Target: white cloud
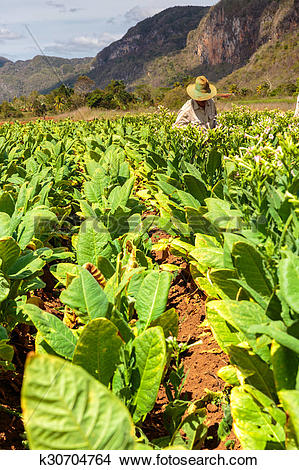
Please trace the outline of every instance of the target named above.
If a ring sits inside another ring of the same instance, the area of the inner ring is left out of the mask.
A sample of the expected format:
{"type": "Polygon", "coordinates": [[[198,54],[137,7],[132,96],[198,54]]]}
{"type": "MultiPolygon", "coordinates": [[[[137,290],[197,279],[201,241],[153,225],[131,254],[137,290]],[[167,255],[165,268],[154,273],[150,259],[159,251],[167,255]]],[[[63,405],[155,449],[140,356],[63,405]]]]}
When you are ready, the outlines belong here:
{"type": "Polygon", "coordinates": [[[21,35],[11,31],[4,27],[0,28],[0,39],[1,41],[8,40],[16,40],[21,38],[22,37],[21,35]]]}
{"type": "Polygon", "coordinates": [[[46,3],[47,5],[55,8],[60,9],[60,10],[65,8],[65,5],[61,3],[58,3],[53,0],[50,0],[46,1],[46,3]]]}
{"type": "Polygon", "coordinates": [[[146,8],[138,6],[136,6],[124,13],[124,19],[126,23],[128,23],[132,24],[137,23],[145,19],[146,18],[151,16],[157,12],[157,9],[153,8],[146,8]]]}
{"type": "Polygon", "coordinates": [[[73,40],[73,44],[79,45],[85,47],[102,47],[102,45],[112,41],[115,40],[115,35],[112,35],[108,33],[103,33],[99,39],[99,37],[91,36],[87,36],[81,35],[83,36],[75,37],[73,40]]]}
{"type": "Polygon", "coordinates": [[[130,27],[135,25],[146,18],[151,16],[158,12],[160,8],[144,7],[136,6],[125,12],[123,15],[118,15],[114,17],[108,18],[108,23],[114,24],[117,23],[120,25],[124,25],[130,27]]]}
{"type": "Polygon", "coordinates": [[[56,41],[52,44],[45,47],[44,51],[48,54],[55,54],[64,55],[85,53],[88,55],[93,55],[101,50],[108,45],[121,37],[121,35],[117,35],[104,32],[100,36],[94,35],[84,35],[78,36],[66,41],[56,41]]]}
{"type": "Polygon", "coordinates": [[[84,10],[83,8],[77,8],[75,7],[67,8],[65,4],[63,3],[59,3],[54,0],[50,0],[46,1],[46,5],[47,5],[56,9],[61,13],[69,13],[67,12],[74,13],[84,10]]]}

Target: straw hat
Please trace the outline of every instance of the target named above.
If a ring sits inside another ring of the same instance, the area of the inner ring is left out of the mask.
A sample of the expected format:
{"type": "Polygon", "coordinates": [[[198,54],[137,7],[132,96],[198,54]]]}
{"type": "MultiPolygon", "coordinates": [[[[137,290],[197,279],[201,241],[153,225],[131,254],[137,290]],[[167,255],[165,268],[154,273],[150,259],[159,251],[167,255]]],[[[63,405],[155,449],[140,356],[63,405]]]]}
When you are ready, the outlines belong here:
{"type": "Polygon", "coordinates": [[[191,84],[187,86],[187,92],[189,96],[193,99],[197,101],[205,101],[210,99],[216,96],[217,94],[217,90],[215,86],[209,83],[209,82],[205,76],[200,76],[196,78],[196,80],[195,84],[191,84]]]}

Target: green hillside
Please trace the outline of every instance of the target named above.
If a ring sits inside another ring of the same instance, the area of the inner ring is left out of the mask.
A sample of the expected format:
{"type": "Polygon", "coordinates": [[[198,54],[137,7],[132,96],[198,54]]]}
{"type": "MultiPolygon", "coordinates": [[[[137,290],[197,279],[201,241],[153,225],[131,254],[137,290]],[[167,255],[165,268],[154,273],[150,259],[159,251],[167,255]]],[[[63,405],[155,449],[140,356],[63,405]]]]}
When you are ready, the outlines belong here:
{"type": "Polygon", "coordinates": [[[252,56],[247,65],[235,71],[220,81],[218,84],[221,89],[228,89],[235,84],[240,88],[250,88],[254,90],[259,86],[267,83],[272,90],[280,86],[284,86],[290,83],[295,83],[299,76],[299,30],[288,34],[281,40],[277,40],[271,41],[259,48],[256,53],[252,56]]]}
{"type": "Polygon", "coordinates": [[[54,57],[40,56],[36,56],[32,60],[12,62],[6,62],[0,69],[0,102],[6,100],[10,100],[15,96],[27,95],[34,90],[44,93],[49,91],[59,85],[63,82],[67,84],[73,84],[79,75],[86,74],[90,69],[90,65],[93,59],[92,58],[72,59],[66,59],[54,57]]]}

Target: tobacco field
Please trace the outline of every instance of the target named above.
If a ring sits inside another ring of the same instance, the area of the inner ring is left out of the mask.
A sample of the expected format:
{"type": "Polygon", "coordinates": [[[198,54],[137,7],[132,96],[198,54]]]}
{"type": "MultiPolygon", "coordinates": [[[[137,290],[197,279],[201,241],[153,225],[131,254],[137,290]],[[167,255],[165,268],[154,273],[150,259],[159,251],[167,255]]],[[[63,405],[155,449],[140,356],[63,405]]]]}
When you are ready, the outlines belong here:
{"type": "Polygon", "coordinates": [[[110,120],[10,123],[0,125],[0,449],[201,449],[205,448],[278,449],[299,449],[299,121],[292,114],[275,111],[251,112],[243,107],[219,115],[219,128],[204,132],[191,127],[185,130],[172,128],[175,116],[162,109],[156,114],[110,120]],[[192,316],[194,325],[190,334],[182,335],[182,327],[192,316]],[[180,312],[175,308],[178,291],[184,302],[180,312]],[[194,359],[196,352],[205,360],[197,364],[194,359]],[[211,375],[212,387],[203,378],[211,375]],[[198,394],[192,389],[200,383],[198,394]]]}

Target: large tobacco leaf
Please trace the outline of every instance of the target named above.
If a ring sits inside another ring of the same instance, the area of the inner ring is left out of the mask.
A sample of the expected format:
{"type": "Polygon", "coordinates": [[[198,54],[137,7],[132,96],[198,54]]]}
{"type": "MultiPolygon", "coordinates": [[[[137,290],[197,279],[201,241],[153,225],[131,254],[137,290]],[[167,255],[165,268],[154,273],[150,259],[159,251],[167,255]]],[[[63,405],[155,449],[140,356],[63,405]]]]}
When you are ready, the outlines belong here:
{"type": "Polygon", "coordinates": [[[76,338],[72,332],[63,322],[53,315],[40,309],[34,305],[28,304],[23,306],[24,312],[29,316],[41,336],[58,355],[71,359],[72,359],[77,341],[76,338]]]}
{"type": "Polygon", "coordinates": [[[251,245],[247,243],[238,241],[233,245],[232,254],[235,266],[239,274],[246,282],[250,287],[263,297],[269,298],[272,293],[272,287],[267,277],[267,273],[264,267],[262,258],[258,251],[251,245]]]}
{"type": "Polygon", "coordinates": [[[108,300],[105,293],[96,280],[86,269],[83,269],[78,277],[74,279],[66,290],[62,292],[60,297],[62,302],[78,312],[78,314],[83,323],[87,323],[94,318],[106,317],[108,309],[108,300]]]}
{"type": "Polygon", "coordinates": [[[277,396],[275,390],[273,372],[270,367],[266,362],[262,361],[260,357],[253,353],[250,349],[238,346],[231,345],[228,349],[228,353],[230,358],[231,363],[235,365],[241,373],[243,382],[250,385],[268,396],[275,401],[277,401],[277,396]]]}
{"type": "Polygon", "coordinates": [[[90,321],[84,328],[81,333],[74,352],[73,363],[82,367],[94,377],[102,383],[107,386],[119,362],[120,348],[122,346],[123,342],[118,335],[118,330],[112,322],[105,318],[100,318],[90,321]]]}
{"type": "Polygon", "coordinates": [[[25,428],[27,433],[30,448],[36,450],[106,450],[125,450],[134,448],[134,427],[128,411],[119,399],[81,367],[72,364],[60,358],[46,355],[31,357],[27,359],[21,398],[25,428]]]}
{"type": "Polygon", "coordinates": [[[109,243],[111,239],[110,235],[107,229],[101,221],[95,218],[93,219],[88,219],[81,225],[78,237],[77,244],[77,258],[78,264],[82,265],[89,262],[97,266],[97,260],[99,256],[105,256],[109,257],[111,253],[111,249],[109,243]]]}
{"type": "Polygon", "coordinates": [[[292,309],[299,315],[299,291],[298,287],[299,281],[299,257],[292,254],[287,257],[287,258],[280,261],[279,266],[279,276],[280,286],[281,292],[285,300],[292,309]]]}
{"type": "Polygon", "coordinates": [[[0,212],[0,237],[7,237],[11,235],[11,220],[10,216],[6,213],[4,212],[0,212]]]}
{"type": "Polygon", "coordinates": [[[234,424],[234,431],[241,443],[243,450],[285,450],[285,435],[284,428],[286,420],[285,413],[275,405],[274,401],[266,395],[253,387],[247,385],[233,388],[231,395],[231,408],[234,424]]]}
{"type": "Polygon", "coordinates": [[[134,396],[133,405],[134,409],[133,416],[134,421],[137,422],[153,408],[156,400],[166,362],[166,346],[163,331],[161,327],[154,327],[146,330],[140,336],[136,337],[132,344],[132,353],[135,360],[135,364],[132,376],[132,384],[134,396]]]}
{"type": "Polygon", "coordinates": [[[284,390],[288,390],[297,389],[299,392],[299,356],[293,351],[281,345],[273,340],[271,348],[271,361],[273,366],[273,370],[276,387],[277,391],[284,390]]]}
{"type": "Polygon", "coordinates": [[[21,253],[21,250],[17,242],[11,237],[5,237],[0,239],[0,258],[2,262],[1,267],[1,269],[5,274],[11,266],[16,262],[21,253]]]}
{"type": "Polygon", "coordinates": [[[168,298],[168,294],[172,278],[171,273],[165,272],[153,271],[144,278],[138,293],[135,306],[141,328],[145,329],[165,311],[168,298]]]}
{"type": "Polygon", "coordinates": [[[10,292],[10,285],[7,279],[1,274],[0,275],[0,304],[7,298],[10,292]]]}
{"type": "Polygon", "coordinates": [[[15,280],[19,280],[28,278],[32,276],[41,270],[45,264],[45,261],[35,252],[30,252],[21,256],[7,269],[7,274],[9,278],[15,280]]]}
{"type": "MultiPolygon", "coordinates": [[[[261,325],[268,320],[264,310],[256,303],[245,301],[222,300],[220,301],[212,301],[207,303],[208,320],[210,317],[211,313],[221,317],[229,326],[228,328],[232,333],[233,344],[238,345],[236,336],[242,340],[242,336],[247,341],[254,351],[258,355],[268,363],[270,359],[270,355],[269,348],[265,342],[257,339],[254,333],[250,331],[251,326],[261,325]],[[237,332],[242,332],[240,337],[237,332]]],[[[222,332],[218,329],[217,342],[219,337],[221,342],[222,332]]]]}

